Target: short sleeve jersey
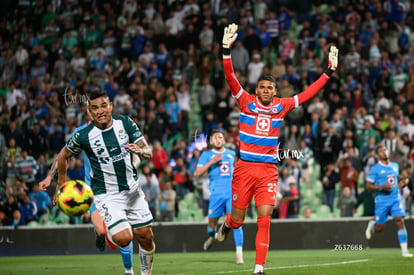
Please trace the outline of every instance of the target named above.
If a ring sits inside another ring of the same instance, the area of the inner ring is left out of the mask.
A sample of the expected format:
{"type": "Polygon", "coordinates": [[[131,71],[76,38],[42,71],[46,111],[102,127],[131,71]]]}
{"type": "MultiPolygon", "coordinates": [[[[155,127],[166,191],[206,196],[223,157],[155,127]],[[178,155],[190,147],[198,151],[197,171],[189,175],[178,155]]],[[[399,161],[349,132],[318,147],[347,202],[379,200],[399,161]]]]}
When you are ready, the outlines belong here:
{"type": "Polygon", "coordinates": [[[76,132],[68,141],[65,149],[77,155],[83,150],[88,158],[91,166],[90,176],[92,189],[96,195],[99,194],[119,192],[123,190],[129,190],[133,186],[138,185],[136,170],[132,162],[132,153],[125,149],[125,145],[131,143],[135,143],[144,138],[137,125],[127,116],[112,115],[113,123],[109,128],[102,130],[96,127],[93,122],[76,132]]]}

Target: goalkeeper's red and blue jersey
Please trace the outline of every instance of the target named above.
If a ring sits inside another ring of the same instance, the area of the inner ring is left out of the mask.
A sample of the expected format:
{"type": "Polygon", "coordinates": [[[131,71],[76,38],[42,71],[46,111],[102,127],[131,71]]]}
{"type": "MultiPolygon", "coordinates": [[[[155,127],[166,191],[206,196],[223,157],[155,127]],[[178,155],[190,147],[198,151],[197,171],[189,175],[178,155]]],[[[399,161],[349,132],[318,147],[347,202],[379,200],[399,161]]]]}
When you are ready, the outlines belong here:
{"type": "Polygon", "coordinates": [[[299,94],[289,98],[274,98],[271,104],[267,106],[261,104],[257,96],[250,94],[243,89],[235,76],[230,55],[223,55],[223,64],[225,73],[225,77],[233,96],[237,101],[240,107],[239,127],[240,135],[239,147],[240,151],[240,159],[251,162],[278,163],[278,155],[279,133],[283,124],[283,120],[289,111],[315,96],[318,91],[323,87],[329,78],[327,74],[322,74],[319,79],[309,86],[306,90],[299,94]]]}

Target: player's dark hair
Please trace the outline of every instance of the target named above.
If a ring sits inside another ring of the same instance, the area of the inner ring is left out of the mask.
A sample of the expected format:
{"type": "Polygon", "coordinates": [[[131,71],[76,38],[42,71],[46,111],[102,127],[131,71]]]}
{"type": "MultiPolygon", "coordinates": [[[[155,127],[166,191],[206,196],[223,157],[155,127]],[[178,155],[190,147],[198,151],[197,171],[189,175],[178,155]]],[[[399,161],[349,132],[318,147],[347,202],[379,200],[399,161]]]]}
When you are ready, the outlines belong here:
{"type": "Polygon", "coordinates": [[[276,86],[276,81],[274,77],[272,75],[268,74],[260,76],[260,79],[259,77],[258,82],[262,81],[264,80],[269,81],[275,84],[276,86]]]}
{"type": "Polygon", "coordinates": [[[90,101],[96,99],[100,97],[107,97],[107,95],[105,91],[101,90],[95,90],[91,92],[88,97],[88,103],[90,103],[90,101]]]}

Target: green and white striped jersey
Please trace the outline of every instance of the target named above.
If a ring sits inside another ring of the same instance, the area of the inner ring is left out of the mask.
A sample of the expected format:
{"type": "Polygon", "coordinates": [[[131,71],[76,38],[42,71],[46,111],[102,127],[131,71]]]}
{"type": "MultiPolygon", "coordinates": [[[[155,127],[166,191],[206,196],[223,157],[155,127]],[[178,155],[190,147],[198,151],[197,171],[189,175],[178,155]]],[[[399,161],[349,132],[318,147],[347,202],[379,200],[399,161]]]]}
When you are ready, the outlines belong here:
{"type": "Polygon", "coordinates": [[[66,149],[74,154],[78,154],[83,150],[88,157],[91,167],[90,172],[92,189],[95,195],[109,193],[119,192],[125,190],[129,190],[134,186],[138,186],[138,177],[137,172],[132,162],[132,153],[125,148],[126,144],[135,143],[144,138],[138,127],[132,119],[126,116],[112,115],[113,123],[109,129],[102,130],[94,126],[93,122],[86,127],[80,130],[69,139],[66,145],[66,149]]]}

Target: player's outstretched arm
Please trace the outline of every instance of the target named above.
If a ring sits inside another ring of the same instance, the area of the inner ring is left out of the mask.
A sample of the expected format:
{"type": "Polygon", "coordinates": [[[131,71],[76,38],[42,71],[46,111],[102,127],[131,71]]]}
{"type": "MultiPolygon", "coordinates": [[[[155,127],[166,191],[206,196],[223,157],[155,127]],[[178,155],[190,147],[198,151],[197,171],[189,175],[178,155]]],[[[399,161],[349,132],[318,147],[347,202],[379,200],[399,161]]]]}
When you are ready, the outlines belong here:
{"type": "Polygon", "coordinates": [[[55,175],[57,171],[57,168],[58,160],[60,153],[64,150],[64,146],[59,153],[59,154],[56,155],[53,160],[51,166],[45,179],[42,180],[39,184],[40,190],[46,190],[46,188],[50,186],[51,181],[55,175]]]}
{"type": "Polygon", "coordinates": [[[58,172],[58,182],[53,200],[53,203],[56,204],[56,196],[57,192],[63,185],[67,180],[67,160],[73,156],[74,156],[74,154],[66,149],[66,147],[61,150],[61,151],[58,156],[57,170],[58,172]]]}
{"type": "Polygon", "coordinates": [[[228,84],[233,96],[236,97],[242,89],[240,84],[237,79],[235,75],[232,63],[231,58],[230,50],[232,46],[237,38],[238,34],[237,33],[238,26],[233,23],[225,27],[223,36],[222,41],[223,63],[225,78],[228,84]]]}
{"type": "Polygon", "coordinates": [[[338,50],[335,46],[331,46],[330,49],[328,56],[329,58],[329,63],[327,68],[321,76],[304,91],[297,95],[297,100],[295,97],[295,105],[300,105],[314,97],[319,91],[326,83],[329,79],[332,74],[334,73],[338,66],[338,50]]]}

